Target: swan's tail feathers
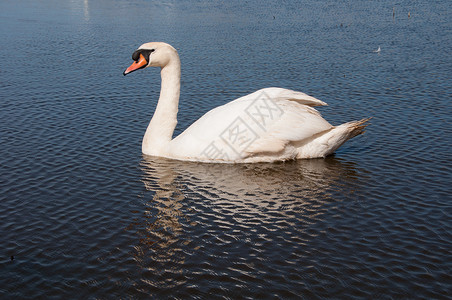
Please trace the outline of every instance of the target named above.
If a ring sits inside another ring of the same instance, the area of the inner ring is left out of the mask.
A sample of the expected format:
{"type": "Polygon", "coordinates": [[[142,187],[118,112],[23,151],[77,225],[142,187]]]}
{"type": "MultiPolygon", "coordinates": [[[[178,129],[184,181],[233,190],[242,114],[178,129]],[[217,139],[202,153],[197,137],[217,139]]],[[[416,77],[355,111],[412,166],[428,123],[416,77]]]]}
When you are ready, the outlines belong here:
{"type": "Polygon", "coordinates": [[[348,126],[350,129],[350,135],[349,139],[364,133],[365,132],[365,128],[369,125],[370,125],[369,121],[373,118],[371,117],[356,121],[354,121],[346,123],[340,126],[348,125],[348,126]]]}
{"type": "Polygon", "coordinates": [[[365,129],[369,124],[368,121],[372,118],[368,118],[357,121],[353,121],[336,126],[331,129],[324,132],[320,133],[311,139],[303,141],[298,147],[298,153],[297,158],[312,158],[325,157],[332,154],[349,139],[364,133],[365,129]]]}

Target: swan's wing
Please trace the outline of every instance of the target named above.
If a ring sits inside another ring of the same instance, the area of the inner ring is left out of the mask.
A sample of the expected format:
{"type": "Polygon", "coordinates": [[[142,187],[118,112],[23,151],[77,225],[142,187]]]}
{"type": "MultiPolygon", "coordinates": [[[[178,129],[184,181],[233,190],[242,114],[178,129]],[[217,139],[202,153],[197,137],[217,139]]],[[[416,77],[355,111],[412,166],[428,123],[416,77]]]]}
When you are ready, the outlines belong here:
{"type": "Polygon", "coordinates": [[[327,104],[303,93],[279,88],[266,88],[240,98],[210,111],[198,120],[172,141],[172,148],[178,153],[173,153],[174,156],[197,159],[202,158],[209,160],[226,160],[231,161],[240,160],[250,156],[255,156],[265,153],[275,153],[283,151],[288,143],[305,139],[332,127],[313,107],[327,104]]]}
{"type": "Polygon", "coordinates": [[[256,141],[246,149],[246,153],[251,156],[257,155],[260,153],[274,153],[283,151],[287,144],[294,142],[299,142],[308,139],[321,132],[331,129],[332,125],[322,118],[319,112],[314,108],[299,104],[295,102],[286,100],[276,100],[275,102],[284,112],[279,119],[269,125],[256,141]]]}

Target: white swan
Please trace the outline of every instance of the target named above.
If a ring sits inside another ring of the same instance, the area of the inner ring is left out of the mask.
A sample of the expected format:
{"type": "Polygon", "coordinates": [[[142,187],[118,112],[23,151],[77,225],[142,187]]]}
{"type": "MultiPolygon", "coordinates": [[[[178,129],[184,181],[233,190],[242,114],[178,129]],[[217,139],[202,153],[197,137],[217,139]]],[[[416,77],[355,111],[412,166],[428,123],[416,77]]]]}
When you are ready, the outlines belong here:
{"type": "Polygon", "coordinates": [[[180,61],[177,52],[171,45],[160,42],[144,43],[132,54],[133,64],[124,71],[124,75],[139,69],[149,67],[161,67],[161,91],[157,106],[143,138],[142,151],[145,155],[157,156],[181,160],[208,162],[228,162],[237,163],[281,161],[295,159],[324,157],[331,154],[347,140],[364,132],[368,119],[350,122],[334,127],[326,121],[314,107],[328,104],[303,93],[280,88],[265,88],[216,108],[208,112],[173,140],[172,136],[177,123],[177,116],[180,91],[180,61]]]}

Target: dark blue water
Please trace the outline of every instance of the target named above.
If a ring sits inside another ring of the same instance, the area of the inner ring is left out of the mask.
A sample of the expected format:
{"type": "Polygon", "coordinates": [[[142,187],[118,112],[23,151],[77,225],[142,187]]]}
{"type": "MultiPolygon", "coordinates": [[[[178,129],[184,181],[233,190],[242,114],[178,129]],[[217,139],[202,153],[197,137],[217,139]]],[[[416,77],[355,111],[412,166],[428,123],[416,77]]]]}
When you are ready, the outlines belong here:
{"type": "Polygon", "coordinates": [[[0,298],[253,298],[449,298],[452,292],[452,160],[450,148],[452,144],[452,13],[449,1],[424,2],[420,1],[313,1],[264,4],[257,1],[176,1],[154,3],[150,1],[31,1],[1,1],[0,6],[0,298]],[[182,63],[182,87],[177,134],[208,110],[263,87],[276,86],[303,91],[330,104],[319,110],[333,125],[372,116],[372,124],[363,136],[356,137],[328,158],[274,164],[224,165],[189,163],[145,157],[141,153],[141,140],[159,96],[159,70],[143,70],[124,78],[121,73],[131,62],[131,54],[138,46],[147,41],[166,41],[178,49],[182,63]]]}

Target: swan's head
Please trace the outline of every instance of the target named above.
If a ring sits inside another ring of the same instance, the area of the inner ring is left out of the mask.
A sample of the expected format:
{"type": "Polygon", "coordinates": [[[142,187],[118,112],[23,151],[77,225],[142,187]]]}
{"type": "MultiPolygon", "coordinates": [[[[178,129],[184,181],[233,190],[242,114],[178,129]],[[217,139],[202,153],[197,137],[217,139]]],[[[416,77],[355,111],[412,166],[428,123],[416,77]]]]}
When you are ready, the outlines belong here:
{"type": "Polygon", "coordinates": [[[124,76],[136,70],[148,67],[164,67],[174,60],[179,60],[177,52],[175,48],[168,44],[161,42],[150,42],[142,45],[132,54],[132,58],[134,61],[123,73],[124,76]]]}

